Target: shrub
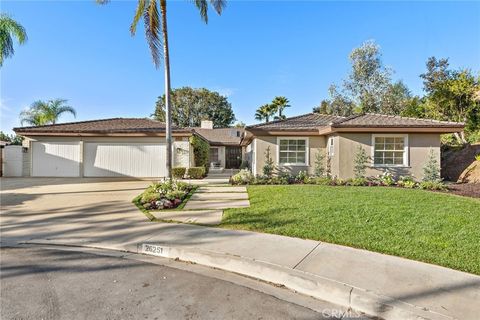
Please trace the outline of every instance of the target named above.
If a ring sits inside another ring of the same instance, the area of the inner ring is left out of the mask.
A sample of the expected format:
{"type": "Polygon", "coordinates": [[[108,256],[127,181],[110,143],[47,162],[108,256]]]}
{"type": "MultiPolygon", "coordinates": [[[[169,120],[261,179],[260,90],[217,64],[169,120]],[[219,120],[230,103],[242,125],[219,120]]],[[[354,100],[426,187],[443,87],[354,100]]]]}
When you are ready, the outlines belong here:
{"type": "Polygon", "coordinates": [[[347,181],[347,185],[352,186],[367,186],[369,181],[366,178],[362,177],[357,177],[359,178],[354,178],[347,181]]]}
{"type": "Polygon", "coordinates": [[[183,178],[184,177],[186,172],[186,168],[184,167],[176,167],[172,168],[172,174],[174,178],[179,179],[183,178]]]}
{"type": "Polygon", "coordinates": [[[359,145],[355,154],[354,161],[354,174],[356,179],[361,178],[365,176],[367,165],[369,158],[366,152],[363,147],[359,145]]]}
{"type": "Polygon", "coordinates": [[[476,161],[480,161],[480,153],[476,155],[475,158],[476,161]]]}
{"type": "Polygon", "coordinates": [[[400,176],[397,182],[397,184],[399,187],[410,188],[414,188],[418,185],[414,178],[411,176],[400,176]]]}
{"type": "Polygon", "coordinates": [[[194,135],[190,137],[190,143],[193,147],[194,158],[194,162],[196,167],[204,167],[205,171],[205,173],[208,173],[209,165],[209,159],[210,145],[206,141],[202,139],[197,136],[194,135]]]}
{"type": "Polygon", "coordinates": [[[320,177],[324,175],[326,170],[325,161],[325,154],[320,151],[316,153],[314,164],[314,174],[316,177],[320,177]]]}
{"type": "Polygon", "coordinates": [[[297,182],[304,183],[306,182],[308,178],[308,174],[307,171],[302,170],[301,172],[300,170],[295,178],[296,183],[297,182]]]}
{"type": "Polygon", "coordinates": [[[319,177],[315,179],[315,184],[320,185],[332,185],[333,181],[330,177],[319,177]]]}
{"type": "Polygon", "coordinates": [[[442,182],[438,180],[436,181],[423,181],[420,183],[420,187],[421,189],[432,190],[446,190],[448,189],[446,185],[442,182]]]}
{"type": "Polygon", "coordinates": [[[140,205],[147,210],[160,209],[173,208],[178,206],[193,188],[193,186],[189,184],[183,182],[179,182],[172,180],[168,180],[160,183],[153,183],[143,192],[139,198],[138,203],[140,205]]]}
{"type": "Polygon", "coordinates": [[[270,177],[273,175],[274,167],[274,163],[272,158],[271,157],[270,147],[267,147],[266,151],[265,152],[265,163],[263,167],[263,174],[268,177],[270,177]]]}
{"type": "Polygon", "coordinates": [[[429,157],[423,169],[424,177],[423,176],[423,181],[440,181],[440,166],[438,161],[433,150],[434,149],[430,149],[429,157]]]}
{"type": "Polygon", "coordinates": [[[244,160],[242,160],[242,161],[239,168],[240,170],[247,169],[249,168],[249,164],[248,161],[244,160]]]}
{"type": "Polygon", "coordinates": [[[391,186],[395,184],[395,179],[392,173],[387,169],[383,174],[378,176],[378,181],[383,185],[387,186],[391,186]]]}
{"type": "Polygon", "coordinates": [[[151,190],[147,190],[142,194],[141,201],[143,203],[150,203],[158,200],[161,196],[160,194],[155,192],[151,190]]]}
{"type": "Polygon", "coordinates": [[[418,182],[412,181],[405,181],[401,186],[405,188],[410,188],[408,189],[416,188],[418,184],[416,183],[418,182]]]}
{"type": "Polygon", "coordinates": [[[188,176],[193,179],[201,179],[205,177],[206,172],[205,167],[190,167],[189,169],[188,167],[187,174],[188,176]]]}
{"type": "Polygon", "coordinates": [[[233,175],[230,179],[231,184],[249,184],[253,182],[254,178],[253,174],[247,169],[242,169],[244,170],[240,170],[237,174],[233,175]]]}

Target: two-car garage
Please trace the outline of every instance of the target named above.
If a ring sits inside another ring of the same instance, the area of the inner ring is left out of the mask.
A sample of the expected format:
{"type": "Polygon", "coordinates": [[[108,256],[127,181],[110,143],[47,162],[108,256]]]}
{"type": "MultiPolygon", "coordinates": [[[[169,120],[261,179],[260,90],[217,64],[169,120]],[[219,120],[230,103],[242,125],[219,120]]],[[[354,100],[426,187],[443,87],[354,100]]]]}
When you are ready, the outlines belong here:
{"type": "Polygon", "coordinates": [[[166,143],[144,142],[140,143],[67,141],[33,141],[31,145],[32,151],[32,158],[31,175],[39,177],[116,177],[120,176],[137,177],[163,177],[166,173],[166,143]]]}

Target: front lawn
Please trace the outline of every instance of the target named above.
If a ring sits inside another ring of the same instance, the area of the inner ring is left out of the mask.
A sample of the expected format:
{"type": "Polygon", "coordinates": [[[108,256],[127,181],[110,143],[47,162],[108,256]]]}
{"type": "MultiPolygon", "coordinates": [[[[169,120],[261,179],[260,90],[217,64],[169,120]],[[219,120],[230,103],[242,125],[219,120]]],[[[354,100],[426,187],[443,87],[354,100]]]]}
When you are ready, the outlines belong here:
{"type": "Polygon", "coordinates": [[[436,264],[480,275],[480,200],[422,190],[381,187],[340,187],[309,185],[279,185],[277,186],[249,186],[248,191],[251,204],[250,208],[229,209],[225,211],[222,226],[228,228],[249,230],[317,240],[385,253],[436,264]]]}

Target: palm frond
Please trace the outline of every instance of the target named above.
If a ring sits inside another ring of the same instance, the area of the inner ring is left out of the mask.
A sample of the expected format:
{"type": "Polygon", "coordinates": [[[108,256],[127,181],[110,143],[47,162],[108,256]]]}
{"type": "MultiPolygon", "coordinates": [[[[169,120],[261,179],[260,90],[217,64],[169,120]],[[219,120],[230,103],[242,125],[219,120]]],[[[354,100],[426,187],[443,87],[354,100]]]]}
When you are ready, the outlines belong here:
{"type": "Polygon", "coordinates": [[[206,0],[194,0],[195,5],[199,10],[201,18],[205,23],[208,23],[208,4],[206,0]]]}
{"type": "Polygon", "coordinates": [[[160,20],[158,8],[157,4],[157,0],[150,0],[144,12],[145,35],[149,46],[154,64],[157,69],[160,65],[161,51],[162,44],[160,20]]]}
{"type": "Polygon", "coordinates": [[[214,9],[217,13],[217,14],[221,15],[226,6],[227,2],[226,0],[210,0],[210,2],[214,9]]]}
{"type": "Polygon", "coordinates": [[[134,17],[132,23],[130,27],[130,31],[133,37],[134,34],[135,36],[137,26],[139,21],[142,17],[145,11],[145,9],[148,4],[148,0],[138,0],[138,2],[134,17]]]}
{"type": "Polygon", "coordinates": [[[17,22],[5,14],[1,14],[0,17],[0,66],[2,66],[5,59],[11,57],[14,53],[14,49],[12,36],[15,37],[20,45],[25,43],[27,40],[27,36],[25,28],[17,22]]]}

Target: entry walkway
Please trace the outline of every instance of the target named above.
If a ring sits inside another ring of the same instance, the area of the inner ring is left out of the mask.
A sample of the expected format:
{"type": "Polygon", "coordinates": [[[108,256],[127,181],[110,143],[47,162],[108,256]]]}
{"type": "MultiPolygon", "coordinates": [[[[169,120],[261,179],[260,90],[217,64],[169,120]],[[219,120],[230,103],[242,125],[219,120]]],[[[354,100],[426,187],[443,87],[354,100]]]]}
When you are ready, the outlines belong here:
{"type": "Polygon", "coordinates": [[[186,223],[193,223],[205,225],[217,225],[221,223],[224,209],[235,208],[250,207],[246,187],[237,186],[233,187],[228,185],[212,186],[200,186],[186,204],[183,210],[155,211],[151,213],[158,219],[166,221],[176,221],[186,223]]]}

